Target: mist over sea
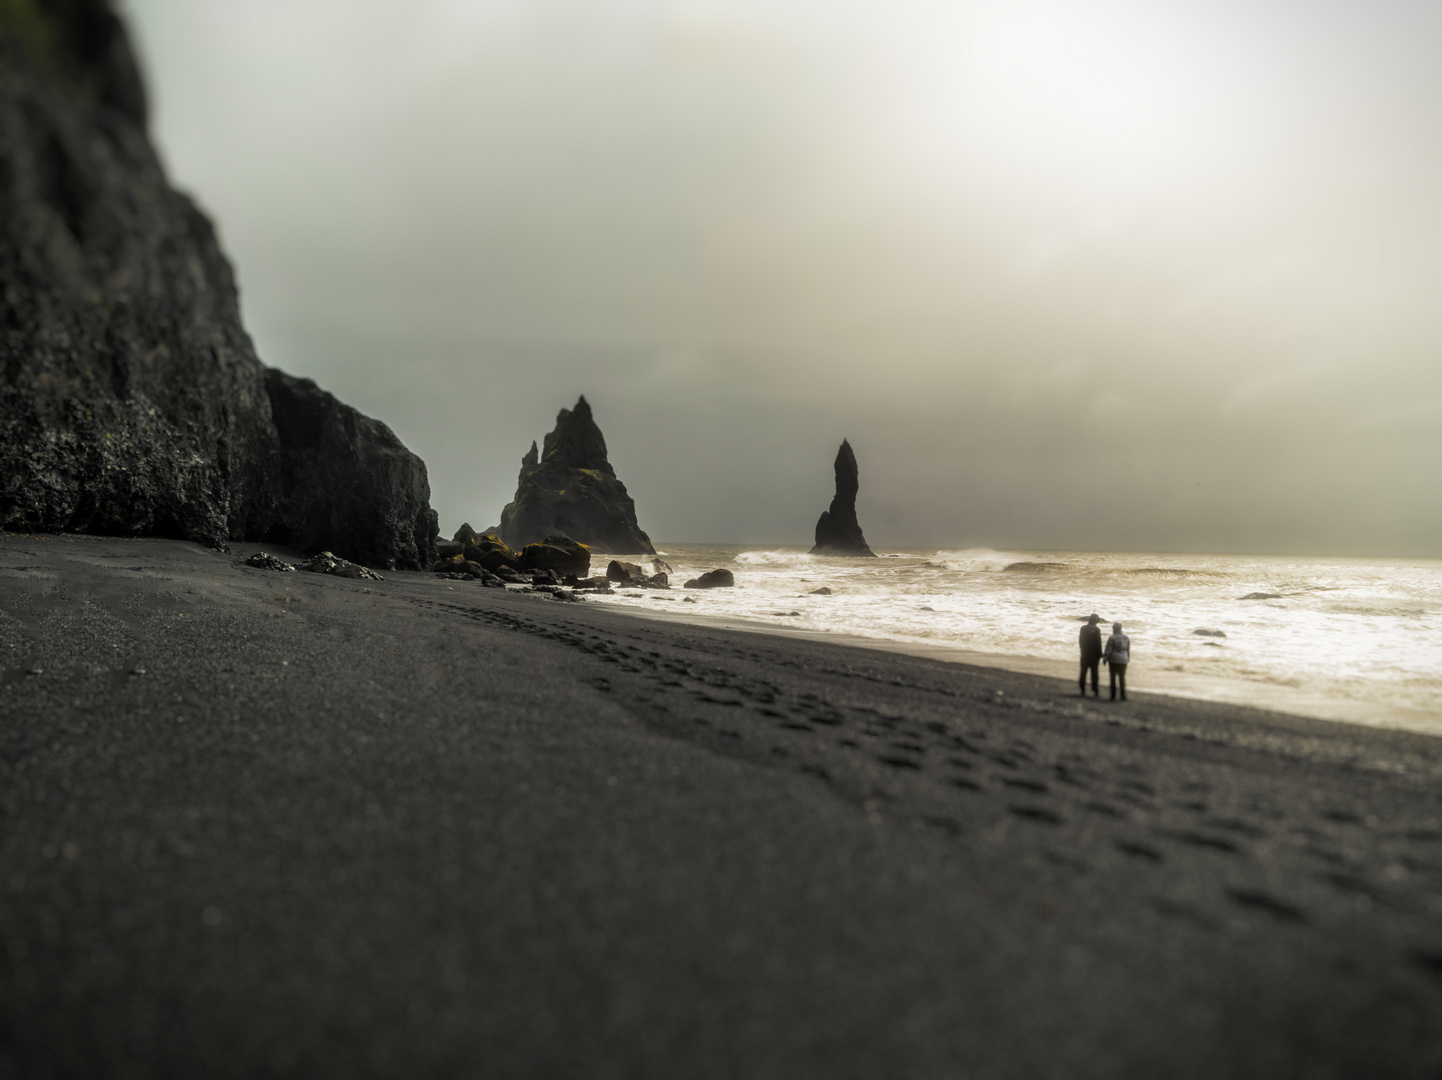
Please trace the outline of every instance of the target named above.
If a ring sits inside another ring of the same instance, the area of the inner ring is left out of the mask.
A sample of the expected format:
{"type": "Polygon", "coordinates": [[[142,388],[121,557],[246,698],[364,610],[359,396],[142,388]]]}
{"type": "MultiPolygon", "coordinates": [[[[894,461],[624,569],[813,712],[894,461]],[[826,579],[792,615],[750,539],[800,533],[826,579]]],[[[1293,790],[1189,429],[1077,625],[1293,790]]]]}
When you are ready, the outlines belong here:
{"type": "Polygon", "coordinates": [[[1122,624],[1133,642],[1128,689],[1248,704],[1309,716],[1442,734],[1442,560],[1261,556],[910,549],[879,550],[877,560],[811,556],[802,549],[749,549],[738,546],[668,545],[659,556],[672,566],[675,585],[714,567],[728,567],[736,575],[736,588],[709,590],[622,590],[596,601],[676,618],[798,633],[860,638],[885,648],[1076,678],[1078,627],[1091,612],[1122,624]]]}

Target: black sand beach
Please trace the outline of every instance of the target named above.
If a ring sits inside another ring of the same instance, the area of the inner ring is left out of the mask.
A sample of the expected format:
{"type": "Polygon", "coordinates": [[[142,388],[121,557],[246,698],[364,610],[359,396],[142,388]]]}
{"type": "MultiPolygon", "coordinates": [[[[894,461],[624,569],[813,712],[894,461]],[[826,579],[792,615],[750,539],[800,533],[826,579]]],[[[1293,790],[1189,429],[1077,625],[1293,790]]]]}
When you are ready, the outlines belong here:
{"type": "Polygon", "coordinates": [[[0,1076],[1173,1077],[1435,1077],[1442,1061],[1442,743],[1426,738],[1134,693],[1131,703],[1079,702],[1069,682],[816,642],[686,626],[406,572],[376,583],[240,567],[252,544],[225,555],[183,542],[3,534],[0,557],[0,1076]]]}

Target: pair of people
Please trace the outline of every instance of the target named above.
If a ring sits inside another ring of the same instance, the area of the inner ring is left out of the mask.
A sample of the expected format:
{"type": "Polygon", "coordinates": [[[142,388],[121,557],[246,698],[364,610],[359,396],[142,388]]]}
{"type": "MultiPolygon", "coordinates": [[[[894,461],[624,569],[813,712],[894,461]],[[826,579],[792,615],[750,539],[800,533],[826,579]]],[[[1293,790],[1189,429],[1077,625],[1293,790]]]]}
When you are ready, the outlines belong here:
{"type": "Polygon", "coordinates": [[[1129,662],[1130,640],[1122,631],[1122,623],[1113,622],[1111,635],[1103,646],[1099,627],[1100,617],[1094,612],[1080,632],[1081,667],[1079,681],[1079,695],[1085,698],[1087,676],[1090,672],[1093,696],[1099,697],[1099,676],[1098,665],[1104,659],[1108,664],[1110,676],[1110,699],[1116,701],[1119,689],[1121,700],[1126,700],[1125,672],[1129,662]]]}

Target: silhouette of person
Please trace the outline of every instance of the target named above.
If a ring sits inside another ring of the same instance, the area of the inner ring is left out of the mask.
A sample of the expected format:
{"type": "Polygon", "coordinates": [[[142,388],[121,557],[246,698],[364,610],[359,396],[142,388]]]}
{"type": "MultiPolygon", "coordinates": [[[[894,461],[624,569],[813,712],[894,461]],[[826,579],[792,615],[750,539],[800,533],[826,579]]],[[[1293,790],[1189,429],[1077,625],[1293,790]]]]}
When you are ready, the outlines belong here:
{"type": "Polygon", "coordinates": [[[1103,647],[1100,631],[1097,625],[1100,621],[1100,616],[1094,613],[1089,618],[1087,624],[1081,628],[1079,636],[1080,656],[1079,696],[1085,697],[1087,675],[1090,671],[1093,696],[1099,697],[1099,664],[1103,654],[1103,647]]]}
{"type": "Polygon", "coordinates": [[[1114,622],[1112,626],[1112,633],[1105,645],[1104,656],[1109,668],[1110,696],[1113,701],[1117,698],[1119,689],[1121,701],[1127,700],[1125,678],[1129,658],[1130,638],[1122,632],[1122,623],[1114,622]]]}

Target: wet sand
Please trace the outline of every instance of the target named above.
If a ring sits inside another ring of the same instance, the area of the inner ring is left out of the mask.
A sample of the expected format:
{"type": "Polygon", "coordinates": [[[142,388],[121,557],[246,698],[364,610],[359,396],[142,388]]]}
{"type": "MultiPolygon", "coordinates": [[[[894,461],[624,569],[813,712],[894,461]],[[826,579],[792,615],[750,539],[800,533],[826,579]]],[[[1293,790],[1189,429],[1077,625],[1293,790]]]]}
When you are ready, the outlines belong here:
{"type": "Polygon", "coordinates": [[[814,641],[707,628],[400,572],[381,584],[243,568],[244,544],[227,556],[178,542],[0,535],[0,1077],[342,1075],[670,1077],[1431,1076],[1442,1063],[1442,740],[1173,698],[1079,702],[1069,681],[814,641]]]}

